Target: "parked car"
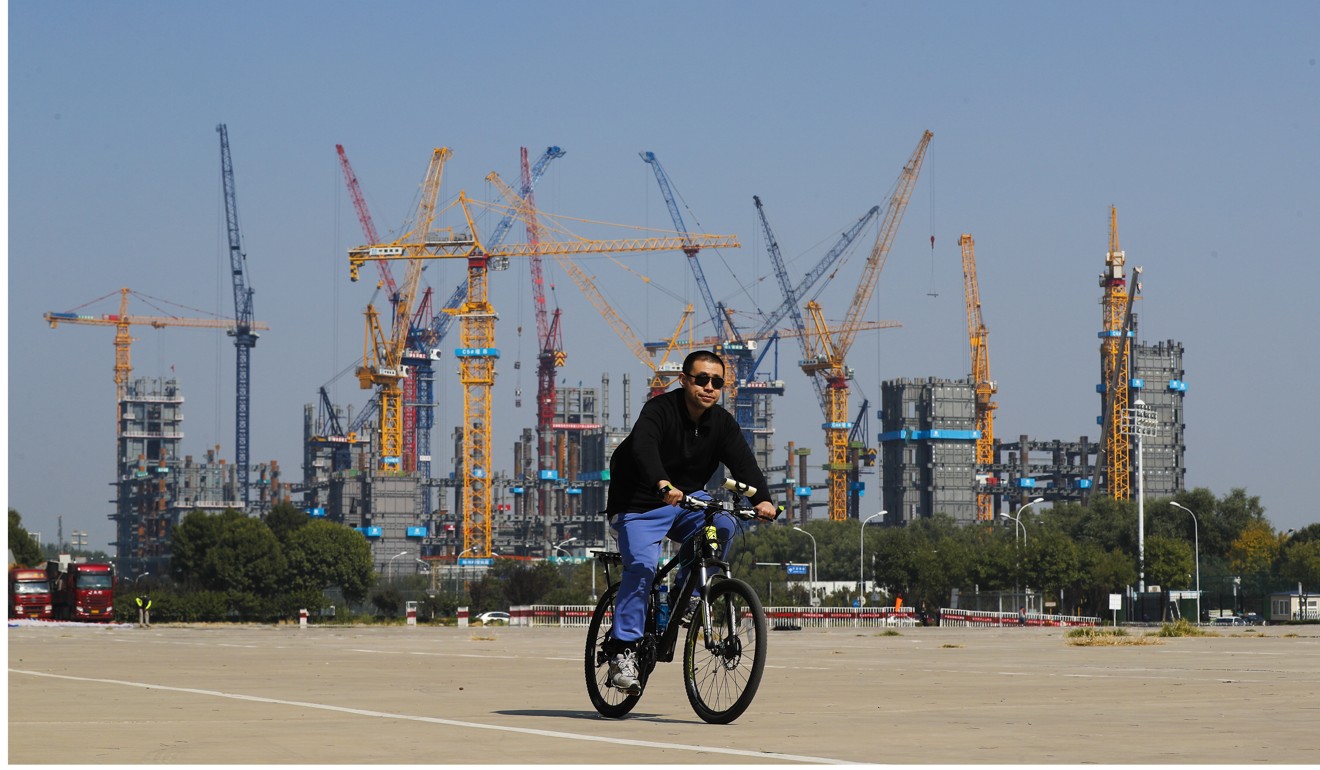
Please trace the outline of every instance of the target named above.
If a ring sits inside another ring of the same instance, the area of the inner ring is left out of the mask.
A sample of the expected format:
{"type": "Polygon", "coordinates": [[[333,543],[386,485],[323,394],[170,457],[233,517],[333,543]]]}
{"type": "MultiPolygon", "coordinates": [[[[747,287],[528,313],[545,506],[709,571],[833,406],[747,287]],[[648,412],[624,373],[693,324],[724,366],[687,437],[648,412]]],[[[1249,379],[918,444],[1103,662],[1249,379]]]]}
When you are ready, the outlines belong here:
{"type": "Polygon", "coordinates": [[[478,614],[475,619],[483,625],[508,624],[510,621],[510,616],[508,612],[494,611],[489,611],[478,614]]]}
{"type": "Polygon", "coordinates": [[[1228,617],[1219,617],[1214,619],[1211,626],[1244,626],[1248,624],[1242,617],[1230,616],[1228,617]]]}
{"type": "Polygon", "coordinates": [[[1249,613],[1241,617],[1247,625],[1256,626],[1262,626],[1267,625],[1266,619],[1256,613],[1249,613]]]}

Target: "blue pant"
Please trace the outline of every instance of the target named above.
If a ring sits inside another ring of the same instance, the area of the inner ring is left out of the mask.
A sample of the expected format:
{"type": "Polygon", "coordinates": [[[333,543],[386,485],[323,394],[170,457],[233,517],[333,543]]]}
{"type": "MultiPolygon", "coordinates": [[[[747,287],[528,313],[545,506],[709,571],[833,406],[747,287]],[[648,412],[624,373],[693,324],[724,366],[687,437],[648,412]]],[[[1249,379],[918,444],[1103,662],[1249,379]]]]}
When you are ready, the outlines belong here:
{"type": "MultiPolygon", "coordinates": [[[[631,643],[640,639],[644,631],[645,614],[660,555],[662,540],[667,537],[677,542],[684,542],[704,524],[705,514],[700,511],[690,511],[674,506],[663,506],[646,512],[617,514],[610,523],[616,533],[623,562],[623,571],[616,600],[612,636],[617,641],[631,643]]],[[[734,524],[731,516],[716,516],[715,523],[726,552],[731,541],[734,524]]],[[[689,567],[678,570],[676,590],[681,590],[689,567]]],[[[696,492],[693,497],[709,499],[705,492],[696,492]]]]}

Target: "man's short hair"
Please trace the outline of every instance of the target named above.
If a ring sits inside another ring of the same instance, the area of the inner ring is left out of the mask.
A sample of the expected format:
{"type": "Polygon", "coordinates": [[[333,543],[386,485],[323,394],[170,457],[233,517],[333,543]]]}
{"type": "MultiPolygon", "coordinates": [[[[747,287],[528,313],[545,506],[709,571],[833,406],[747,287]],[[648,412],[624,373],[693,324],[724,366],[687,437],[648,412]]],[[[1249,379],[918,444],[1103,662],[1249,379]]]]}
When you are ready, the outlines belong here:
{"type": "Polygon", "coordinates": [[[722,370],[725,369],[723,360],[715,353],[709,350],[697,350],[690,353],[684,360],[682,370],[684,374],[691,374],[693,368],[696,363],[700,361],[709,361],[720,365],[722,370]]]}

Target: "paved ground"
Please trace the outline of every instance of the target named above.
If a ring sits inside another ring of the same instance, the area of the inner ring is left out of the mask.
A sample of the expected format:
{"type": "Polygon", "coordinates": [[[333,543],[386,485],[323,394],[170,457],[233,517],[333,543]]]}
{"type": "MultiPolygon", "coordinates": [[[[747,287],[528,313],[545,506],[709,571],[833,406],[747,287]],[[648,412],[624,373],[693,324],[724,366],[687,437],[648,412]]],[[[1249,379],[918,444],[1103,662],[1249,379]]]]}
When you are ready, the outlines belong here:
{"type": "Polygon", "coordinates": [[[1320,763],[1320,629],[1265,628],[1262,632],[1226,631],[1222,637],[1170,639],[1155,647],[1075,647],[1064,642],[1065,629],[905,629],[895,637],[867,628],[772,632],[769,664],[757,701],[733,726],[701,723],[685,701],[679,664],[661,664],[637,712],[622,721],[597,717],[583,690],[580,629],[475,628],[211,627],[98,628],[49,626],[8,628],[9,763],[326,763],[695,764],[722,763],[1320,763]]]}

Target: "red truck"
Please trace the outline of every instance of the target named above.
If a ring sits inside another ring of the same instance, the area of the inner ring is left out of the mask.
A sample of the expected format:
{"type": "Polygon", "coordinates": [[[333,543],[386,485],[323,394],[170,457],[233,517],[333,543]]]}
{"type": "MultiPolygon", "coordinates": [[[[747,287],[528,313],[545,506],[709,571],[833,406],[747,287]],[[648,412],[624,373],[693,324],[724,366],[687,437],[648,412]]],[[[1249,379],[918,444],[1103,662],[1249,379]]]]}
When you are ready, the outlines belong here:
{"type": "Polygon", "coordinates": [[[93,563],[51,560],[47,562],[46,575],[52,586],[53,611],[55,619],[82,621],[111,622],[114,615],[113,600],[115,583],[113,566],[105,563],[93,563]]]}
{"type": "Polygon", "coordinates": [[[9,618],[24,618],[49,619],[53,616],[52,596],[46,571],[39,568],[26,568],[14,566],[9,569],[9,618]]]}

